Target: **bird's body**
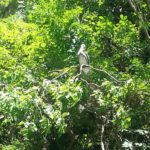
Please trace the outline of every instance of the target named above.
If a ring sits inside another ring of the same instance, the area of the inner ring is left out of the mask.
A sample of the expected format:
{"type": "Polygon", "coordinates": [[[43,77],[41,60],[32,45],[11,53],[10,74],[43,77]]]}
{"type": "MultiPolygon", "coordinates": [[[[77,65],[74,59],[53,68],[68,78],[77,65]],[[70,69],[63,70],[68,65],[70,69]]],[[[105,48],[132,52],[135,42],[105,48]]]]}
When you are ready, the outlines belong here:
{"type": "Polygon", "coordinates": [[[89,63],[89,57],[86,51],[85,52],[86,48],[84,44],[82,44],[78,52],[78,54],[80,66],[81,68],[83,66],[83,68],[82,68],[84,73],[87,74],[89,73],[90,69],[90,67],[88,67],[89,63]],[[83,65],[88,65],[86,66],[83,65]]]}

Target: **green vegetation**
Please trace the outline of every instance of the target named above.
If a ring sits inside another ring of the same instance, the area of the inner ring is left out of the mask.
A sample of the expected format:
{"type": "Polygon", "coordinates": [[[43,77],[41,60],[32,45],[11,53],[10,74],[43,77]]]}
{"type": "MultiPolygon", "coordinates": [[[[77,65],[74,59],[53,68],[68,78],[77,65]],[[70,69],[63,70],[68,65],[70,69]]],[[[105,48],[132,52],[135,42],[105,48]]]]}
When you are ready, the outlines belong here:
{"type": "Polygon", "coordinates": [[[0,3],[0,102],[0,149],[5,150],[88,150],[108,150],[135,149],[148,150],[150,147],[150,43],[150,0],[45,0],[2,0],[0,3]],[[82,43],[86,45],[88,53],[90,57],[90,74],[79,73],[79,63],[77,53],[82,43]]]}

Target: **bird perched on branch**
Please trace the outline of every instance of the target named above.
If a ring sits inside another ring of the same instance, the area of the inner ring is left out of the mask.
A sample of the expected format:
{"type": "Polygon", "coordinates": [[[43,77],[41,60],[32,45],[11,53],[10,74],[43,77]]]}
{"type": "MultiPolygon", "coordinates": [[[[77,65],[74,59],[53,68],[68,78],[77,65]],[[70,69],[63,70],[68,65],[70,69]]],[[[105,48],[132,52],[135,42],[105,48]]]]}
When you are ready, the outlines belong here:
{"type": "Polygon", "coordinates": [[[88,54],[86,51],[86,47],[85,44],[81,44],[81,46],[78,52],[78,56],[80,65],[80,71],[82,71],[86,74],[88,74],[90,70],[90,67],[88,66],[90,62],[88,54]]]}

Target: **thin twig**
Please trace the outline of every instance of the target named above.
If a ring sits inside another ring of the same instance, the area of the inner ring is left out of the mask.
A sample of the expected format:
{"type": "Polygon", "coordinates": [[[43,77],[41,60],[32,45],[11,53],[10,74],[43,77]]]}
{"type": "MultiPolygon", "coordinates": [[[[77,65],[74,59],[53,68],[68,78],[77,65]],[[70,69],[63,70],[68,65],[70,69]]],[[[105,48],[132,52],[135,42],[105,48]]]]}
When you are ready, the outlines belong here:
{"type": "Polygon", "coordinates": [[[82,78],[79,79],[84,82],[88,85],[89,85],[89,82],[86,80],[82,78]]]}
{"type": "Polygon", "coordinates": [[[53,81],[61,77],[67,73],[73,68],[77,68],[77,66],[71,66],[70,68],[65,71],[61,74],[51,80],[52,81],[53,81]]]}
{"type": "Polygon", "coordinates": [[[82,78],[79,79],[84,82],[88,85],[93,85],[97,87],[97,88],[101,88],[98,84],[94,83],[90,83],[86,80],[82,78]]]}
{"type": "Polygon", "coordinates": [[[74,80],[82,74],[82,72],[80,72],[80,73],[73,77],[73,81],[74,80]]]}
{"type": "Polygon", "coordinates": [[[47,72],[50,74],[56,72],[61,72],[61,70],[54,70],[47,72]]]}

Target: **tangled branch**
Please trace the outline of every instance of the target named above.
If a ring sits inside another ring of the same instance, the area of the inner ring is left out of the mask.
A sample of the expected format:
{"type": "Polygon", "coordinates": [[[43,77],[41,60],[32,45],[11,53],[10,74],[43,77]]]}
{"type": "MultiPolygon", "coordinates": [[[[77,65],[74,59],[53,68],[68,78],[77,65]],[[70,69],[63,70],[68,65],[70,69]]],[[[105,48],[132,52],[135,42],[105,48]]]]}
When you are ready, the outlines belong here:
{"type": "MultiPolygon", "coordinates": [[[[73,81],[74,80],[82,74],[84,66],[85,67],[90,67],[91,70],[92,68],[92,70],[104,73],[116,82],[119,83],[126,82],[126,80],[119,80],[117,79],[105,70],[93,67],[94,66],[88,65],[81,65],[80,68],[80,72],[76,75],[73,77],[73,81]]],[[[71,67],[62,73],[51,80],[52,81],[56,80],[57,79],[62,77],[63,75],[68,74],[69,71],[74,68],[77,68],[79,66],[71,66],[71,67]]],[[[81,80],[85,82],[85,80],[87,84],[91,84],[86,81],[87,80],[82,79],[81,80]]],[[[93,83],[91,83],[97,86],[98,88],[99,86],[97,84],[93,83]]],[[[51,72],[53,72],[52,70],[51,72]]]]}

